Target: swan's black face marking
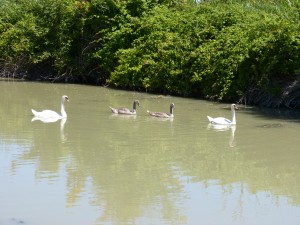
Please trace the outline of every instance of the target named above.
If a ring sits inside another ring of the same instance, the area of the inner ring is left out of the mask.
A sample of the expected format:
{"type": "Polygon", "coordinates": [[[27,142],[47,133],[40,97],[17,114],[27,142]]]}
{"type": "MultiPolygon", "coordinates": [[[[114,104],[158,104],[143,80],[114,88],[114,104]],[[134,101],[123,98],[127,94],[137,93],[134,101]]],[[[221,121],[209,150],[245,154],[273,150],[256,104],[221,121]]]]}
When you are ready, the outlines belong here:
{"type": "Polygon", "coordinates": [[[64,99],[69,102],[69,100],[68,96],[64,96],[64,99]]]}

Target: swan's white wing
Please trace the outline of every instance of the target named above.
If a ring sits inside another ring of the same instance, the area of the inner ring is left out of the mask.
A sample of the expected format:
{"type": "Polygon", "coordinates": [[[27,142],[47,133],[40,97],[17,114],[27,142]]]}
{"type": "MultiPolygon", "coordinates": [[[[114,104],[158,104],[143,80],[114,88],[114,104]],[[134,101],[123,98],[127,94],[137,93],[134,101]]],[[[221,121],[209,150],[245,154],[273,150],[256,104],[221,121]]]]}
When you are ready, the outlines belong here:
{"type": "Polygon", "coordinates": [[[208,117],[210,123],[224,125],[230,124],[233,123],[229,120],[225,118],[221,117],[214,118],[208,117]]]}
{"type": "Polygon", "coordinates": [[[38,112],[32,109],[32,112],[35,117],[38,117],[42,119],[53,118],[57,118],[59,119],[63,117],[54,111],[50,110],[44,110],[40,112],[38,112]]]}

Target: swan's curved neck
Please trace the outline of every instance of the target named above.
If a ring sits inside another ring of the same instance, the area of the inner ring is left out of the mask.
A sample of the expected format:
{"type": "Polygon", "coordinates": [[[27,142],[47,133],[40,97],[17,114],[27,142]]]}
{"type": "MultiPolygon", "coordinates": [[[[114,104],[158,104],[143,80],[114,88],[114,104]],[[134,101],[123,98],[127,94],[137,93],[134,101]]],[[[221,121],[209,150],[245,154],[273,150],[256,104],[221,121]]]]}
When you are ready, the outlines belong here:
{"type": "Polygon", "coordinates": [[[134,100],[133,107],[133,112],[136,112],[136,104],[137,104],[134,100]]]}
{"type": "Polygon", "coordinates": [[[61,116],[64,118],[68,117],[67,116],[64,105],[64,100],[62,100],[61,103],[61,116]]]}
{"type": "Polygon", "coordinates": [[[174,108],[171,104],[170,109],[170,115],[173,115],[173,112],[174,108]]]}
{"type": "Polygon", "coordinates": [[[236,124],[236,118],[234,106],[231,110],[232,114],[232,123],[230,124],[236,124]]]}

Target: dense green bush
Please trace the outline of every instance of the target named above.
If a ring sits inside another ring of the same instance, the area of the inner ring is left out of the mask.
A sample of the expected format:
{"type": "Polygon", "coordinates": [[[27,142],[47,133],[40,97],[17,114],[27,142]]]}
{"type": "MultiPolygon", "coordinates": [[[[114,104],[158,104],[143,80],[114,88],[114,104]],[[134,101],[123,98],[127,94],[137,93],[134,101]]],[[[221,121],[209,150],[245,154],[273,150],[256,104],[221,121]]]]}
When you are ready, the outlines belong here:
{"type": "Polygon", "coordinates": [[[42,79],[60,81],[98,83],[103,84],[107,82],[112,86],[130,89],[167,93],[185,96],[198,96],[222,100],[237,100],[245,97],[255,89],[280,98],[283,92],[285,82],[298,81],[300,65],[300,37],[299,33],[300,5],[299,1],[274,1],[260,0],[256,1],[226,0],[195,1],[191,0],[128,0],[124,1],[110,0],[0,0],[0,76],[25,77],[29,79],[42,79]]]}
{"type": "Polygon", "coordinates": [[[134,40],[132,47],[118,50],[119,63],[109,80],[112,84],[125,88],[139,88],[148,90],[161,91],[183,95],[192,95],[210,97],[223,100],[236,100],[243,96],[251,88],[258,87],[263,89],[268,87],[270,82],[275,79],[293,79],[299,67],[299,23],[291,23],[285,16],[268,14],[263,10],[238,4],[203,4],[197,6],[185,7],[180,10],[166,7],[158,7],[142,18],[139,30],[139,37],[134,40]]]}
{"type": "MultiPolygon", "coordinates": [[[[234,15],[236,22],[220,31],[214,39],[200,46],[195,52],[195,62],[193,65],[193,82],[197,82],[206,95],[215,96],[222,98],[232,99],[237,98],[237,93],[243,94],[250,88],[257,87],[264,88],[268,87],[270,81],[274,79],[282,79],[294,77],[295,73],[299,67],[299,38],[298,25],[291,24],[286,19],[275,16],[267,16],[263,13],[259,13],[250,11],[245,15],[244,10],[240,11],[239,8],[230,8],[234,11],[234,15]]],[[[225,11],[219,10],[220,15],[219,18],[226,24],[226,7],[224,7],[225,11]]],[[[216,17],[215,21],[219,21],[216,17]]]]}
{"type": "Polygon", "coordinates": [[[74,10],[69,6],[67,1],[50,0],[36,1],[24,0],[22,1],[5,1],[1,6],[0,22],[1,26],[0,51],[2,61],[6,66],[7,72],[20,73],[25,76],[29,70],[38,68],[42,69],[46,67],[46,70],[41,70],[39,76],[44,76],[48,69],[55,71],[58,76],[66,72],[66,66],[70,61],[69,49],[73,38],[70,32],[74,23],[74,10]]]}
{"type": "Polygon", "coordinates": [[[110,79],[111,83],[125,87],[128,86],[131,88],[143,88],[153,90],[166,91],[181,94],[185,94],[189,91],[184,89],[187,81],[182,75],[184,67],[186,54],[191,48],[189,39],[187,39],[176,31],[180,31],[179,27],[184,25],[186,18],[182,17],[182,13],[177,11],[171,10],[166,7],[158,7],[153,11],[144,19],[140,21],[140,26],[137,31],[139,35],[133,42],[130,48],[118,50],[116,54],[119,59],[119,65],[113,73],[110,79]],[[182,76],[180,80],[178,76],[182,76]]]}

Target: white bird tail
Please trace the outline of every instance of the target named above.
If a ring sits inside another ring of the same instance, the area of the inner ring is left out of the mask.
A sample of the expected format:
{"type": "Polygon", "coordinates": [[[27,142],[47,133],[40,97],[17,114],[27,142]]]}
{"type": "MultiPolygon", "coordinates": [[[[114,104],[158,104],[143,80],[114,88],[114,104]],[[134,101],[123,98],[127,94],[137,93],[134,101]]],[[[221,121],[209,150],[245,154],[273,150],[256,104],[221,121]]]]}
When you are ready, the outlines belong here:
{"type": "Polygon", "coordinates": [[[109,107],[113,113],[118,114],[118,110],[115,108],[113,108],[109,106],[109,107]]]}
{"type": "Polygon", "coordinates": [[[33,109],[31,109],[32,112],[34,116],[38,116],[38,112],[33,109]]]}
{"type": "Polygon", "coordinates": [[[212,123],[213,119],[212,117],[208,116],[207,117],[210,123],[212,123]]]}

